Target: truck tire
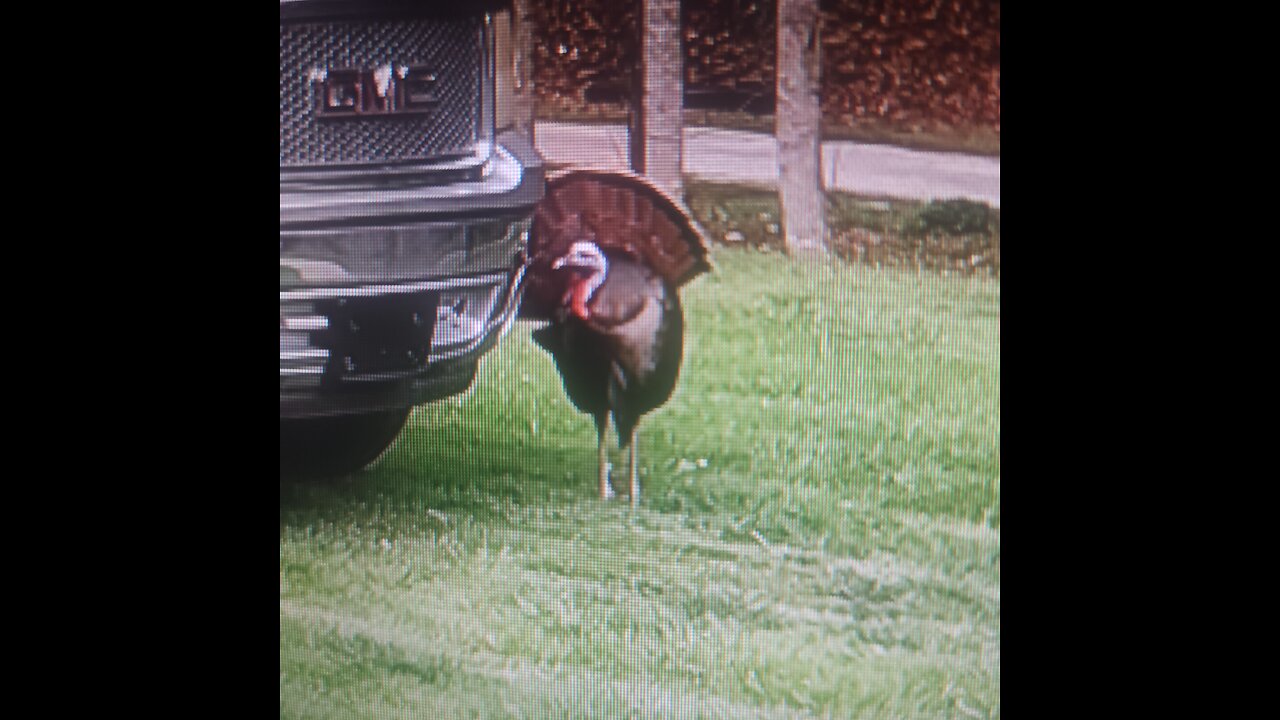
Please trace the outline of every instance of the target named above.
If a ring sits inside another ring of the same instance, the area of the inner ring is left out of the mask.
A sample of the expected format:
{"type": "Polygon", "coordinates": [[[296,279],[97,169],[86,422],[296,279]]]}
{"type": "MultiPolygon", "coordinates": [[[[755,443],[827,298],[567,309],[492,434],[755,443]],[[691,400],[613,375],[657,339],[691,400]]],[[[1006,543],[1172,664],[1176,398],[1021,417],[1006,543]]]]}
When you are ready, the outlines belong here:
{"type": "Polygon", "coordinates": [[[299,420],[282,420],[280,426],[281,477],[325,478],[344,476],[359,470],[371,463],[392,444],[405,424],[412,408],[406,408],[374,413],[299,420]]]}

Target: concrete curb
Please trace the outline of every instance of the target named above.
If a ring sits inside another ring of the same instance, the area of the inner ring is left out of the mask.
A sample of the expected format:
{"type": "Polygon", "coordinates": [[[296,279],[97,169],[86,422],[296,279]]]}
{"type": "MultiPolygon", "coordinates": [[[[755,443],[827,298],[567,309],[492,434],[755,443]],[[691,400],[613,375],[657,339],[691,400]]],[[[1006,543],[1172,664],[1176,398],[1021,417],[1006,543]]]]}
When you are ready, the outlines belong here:
{"type": "MultiPolygon", "coordinates": [[[[1000,158],[925,151],[846,141],[823,142],[822,166],[825,188],[868,196],[921,200],[963,198],[1000,206],[1000,158]]],[[[705,181],[737,183],[774,188],[778,180],[776,141],[770,134],[700,127],[684,128],[684,174],[705,181]]],[[[597,125],[539,122],[536,127],[536,147],[547,161],[605,170],[628,170],[627,129],[622,125],[597,125]]]]}

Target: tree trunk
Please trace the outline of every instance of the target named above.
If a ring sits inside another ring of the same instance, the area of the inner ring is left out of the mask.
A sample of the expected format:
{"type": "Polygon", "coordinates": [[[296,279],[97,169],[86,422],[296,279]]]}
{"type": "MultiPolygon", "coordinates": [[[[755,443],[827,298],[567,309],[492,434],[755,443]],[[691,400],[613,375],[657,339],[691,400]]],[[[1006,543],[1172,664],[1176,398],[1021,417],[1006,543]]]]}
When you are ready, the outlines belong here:
{"type": "Polygon", "coordinates": [[[778,0],[775,132],[778,146],[781,210],[787,252],[793,255],[822,255],[826,254],[824,208],[820,169],[820,49],[818,0],[778,0]]]}
{"type": "Polygon", "coordinates": [[[535,141],[534,130],[535,108],[534,75],[533,61],[534,55],[534,36],[535,22],[532,6],[533,0],[514,0],[512,8],[513,62],[513,113],[515,126],[527,135],[531,143],[535,141]]]}
{"type": "Polygon", "coordinates": [[[640,59],[632,83],[633,96],[630,117],[630,164],[633,171],[646,176],[659,187],[678,199],[682,197],[683,57],[681,42],[681,12],[679,0],[637,0],[642,3],[640,35],[641,45],[640,59]]]}

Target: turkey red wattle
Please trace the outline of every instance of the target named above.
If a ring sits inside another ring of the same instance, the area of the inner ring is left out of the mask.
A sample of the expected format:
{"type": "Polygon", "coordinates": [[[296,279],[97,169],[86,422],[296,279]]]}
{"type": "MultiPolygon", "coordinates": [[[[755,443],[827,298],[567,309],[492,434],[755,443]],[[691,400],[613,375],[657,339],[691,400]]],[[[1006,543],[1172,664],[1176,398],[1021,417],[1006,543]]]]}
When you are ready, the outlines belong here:
{"type": "Polygon", "coordinates": [[[569,305],[571,312],[582,320],[590,320],[590,315],[587,304],[595,288],[591,285],[589,277],[573,281],[570,292],[569,305]]]}

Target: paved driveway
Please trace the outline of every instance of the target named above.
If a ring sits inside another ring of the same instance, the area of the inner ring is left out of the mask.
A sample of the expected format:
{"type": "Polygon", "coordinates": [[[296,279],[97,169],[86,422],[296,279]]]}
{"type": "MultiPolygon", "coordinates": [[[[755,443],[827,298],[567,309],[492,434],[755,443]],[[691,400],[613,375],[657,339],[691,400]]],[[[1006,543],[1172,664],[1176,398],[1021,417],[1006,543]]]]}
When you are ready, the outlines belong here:
{"type": "MultiPolygon", "coordinates": [[[[1000,207],[1000,162],[998,158],[916,150],[846,141],[823,142],[823,177],[827,188],[865,195],[919,200],[961,198],[985,202],[995,207],[1000,207]]],[[[699,127],[687,127],[684,132],[684,172],[691,177],[710,181],[743,183],[771,187],[777,184],[776,142],[770,134],[699,127]]],[[[627,168],[627,129],[621,125],[588,125],[542,122],[536,126],[537,149],[551,162],[614,170],[627,168]]]]}

